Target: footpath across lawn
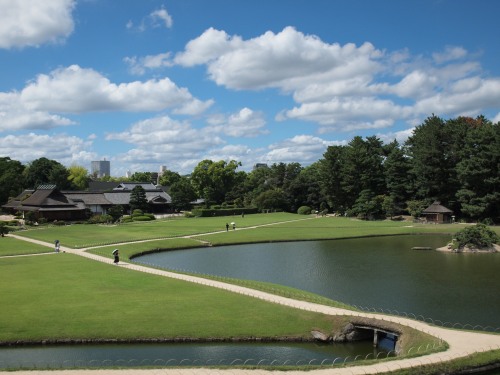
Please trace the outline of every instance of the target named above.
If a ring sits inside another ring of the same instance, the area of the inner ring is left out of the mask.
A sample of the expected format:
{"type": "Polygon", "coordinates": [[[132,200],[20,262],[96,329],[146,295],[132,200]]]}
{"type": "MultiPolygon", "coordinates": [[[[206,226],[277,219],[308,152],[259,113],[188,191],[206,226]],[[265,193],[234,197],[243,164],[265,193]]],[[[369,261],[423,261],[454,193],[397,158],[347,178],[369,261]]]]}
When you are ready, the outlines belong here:
{"type": "Polygon", "coordinates": [[[16,232],[18,235],[53,243],[55,239],[61,240],[61,245],[73,248],[82,248],[134,241],[160,239],[222,231],[226,231],[226,223],[235,222],[238,228],[260,225],[277,222],[283,222],[305,218],[296,214],[284,213],[274,213],[272,214],[260,214],[240,216],[236,216],[205,218],[189,218],[181,217],[166,219],[161,219],[148,222],[137,222],[115,225],[99,225],[77,224],[62,226],[50,226],[16,232]]]}
{"type": "Polygon", "coordinates": [[[334,319],[321,314],[297,310],[210,287],[129,270],[124,267],[95,262],[66,252],[51,256],[7,258],[0,259],[0,294],[2,298],[2,309],[0,315],[0,342],[82,339],[93,339],[190,338],[271,337],[310,337],[310,331],[314,328],[330,331],[335,324],[334,319]]]}

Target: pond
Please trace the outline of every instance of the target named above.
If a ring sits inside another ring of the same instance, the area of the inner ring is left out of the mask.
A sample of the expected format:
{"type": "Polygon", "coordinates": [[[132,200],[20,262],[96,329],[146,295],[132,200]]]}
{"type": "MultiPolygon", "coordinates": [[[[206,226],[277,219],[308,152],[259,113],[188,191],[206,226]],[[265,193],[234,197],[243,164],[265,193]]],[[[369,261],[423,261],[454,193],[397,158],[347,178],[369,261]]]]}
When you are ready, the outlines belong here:
{"type": "Polygon", "coordinates": [[[156,253],[134,258],[136,262],[155,265],[174,270],[181,270],[198,273],[270,282],[309,291],[342,302],[359,306],[409,313],[444,322],[486,326],[500,329],[500,254],[459,254],[425,250],[412,250],[413,247],[441,247],[451,239],[448,235],[408,235],[337,240],[256,244],[193,249],[156,253]]]}

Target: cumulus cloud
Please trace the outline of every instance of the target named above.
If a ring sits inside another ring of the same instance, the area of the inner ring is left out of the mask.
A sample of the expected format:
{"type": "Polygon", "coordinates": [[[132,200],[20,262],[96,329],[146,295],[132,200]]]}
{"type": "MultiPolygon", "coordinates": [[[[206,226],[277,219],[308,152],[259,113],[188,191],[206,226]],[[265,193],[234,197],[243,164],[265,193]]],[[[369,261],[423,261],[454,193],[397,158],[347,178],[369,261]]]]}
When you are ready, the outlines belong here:
{"type": "Polygon", "coordinates": [[[237,112],[228,116],[218,115],[211,117],[208,121],[212,130],[233,137],[255,137],[262,134],[268,134],[268,131],[264,127],[266,123],[263,113],[253,111],[246,107],[237,112]]]}
{"type": "Polygon", "coordinates": [[[16,1],[6,0],[0,0],[0,44],[0,48],[6,48],[36,46],[49,42],[53,43],[62,41],[70,35],[74,28],[74,24],[72,16],[72,12],[75,6],[75,0],[53,0],[49,1],[29,0],[16,1]]]}
{"type": "Polygon", "coordinates": [[[92,141],[88,140],[83,140],[77,137],[64,134],[46,135],[41,135],[32,133],[21,135],[8,135],[4,137],[0,137],[0,155],[9,157],[14,160],[18,160],[22,162],[28,162],[43,157],[59,161],[61,163],[68,166],[72,164],[84,165],[89,164],[91,160],[95,160],[96,156],[95,153],[91,152],[92,141]]]}
{"type": "Polygon", "coordinates": [[[269,31],[257,37],[245,40],[238,36],[229,35],[224,31],[211,28],[186,44],[185,49],[174,56],[173,63],[183,66],[205,65],[209,79],[221,86],[236,90],[260,90],[270,88],[277,89],[286,94],[291,94],[297,105],[277,112],[276,119],[281,121],[289,119],[309,121],[320,125],[319,132],[390,128],[395,122],[409,122],[433,112],[454,116],[465,113],[477,113],[492,106],[498,99],[497,78],[485,79],[481,77],[481,66],[466,49],[460,46],[450,46],[429,56],[412,56],[408,49],[392,52],[379,50],[369,42],[358,46],[351,43],[343,45],[325,42],[316,36],[303,34],[292,27],[287,27],[277,34],[269,31]]]}
{"type": "Polygon", "coordinates": [[[305,165],[320,159],[329,145],[336,145],[345,144],[345,141],[329,141],[316,137],[308,135],[297,135],[292,138],[286,139],[278,143],[275,143],[268,146],[269,151],[265,154],[263,159],[271,163],[286,162],[286,163],[297,162],[305,165]]]}
{"type": "Polygon", "coordinates": [[[170,60],[170,53],[163,53],[155,55],[150,55],[143,57],[139,57],[135,56],[131,57],[127,57],[124,59],[125,63],[129,65],[129,69],[131,73],[137,75],[141,75],[145,74],[148,69],[158,69],[158,68],[171,66],[172,64],[170,60]]]}
{"type": "Polygon", "coordinates": [[[72,120],[44,111],[34,110],[27,108],[16,93],[0,93],[0,132],[21,130],[28,129],[49,129],[61,126],[66,126],[76,124],[72,120]]]}
{"type": "Polygon", "coordinates": [[[205,150],[225,142],[219,137],[206,129],[198,129],[194,128],[188,123],[174,120],[167,116],[164,116],[140,121],[132,125],[128,130],[117,133],[108,133],[105,140],[118,140],[135,145],[136,149],[132,150],[125,155],[125,160],[134,160],[140,156],[140,160],[147,160],[159,162],[176,158],[188,158],[199,155],[200,150],[205,150]]]}
{"type": "Polygon", "coordinates": [[[41,74],[20,93],[21,101],[29,108],[36,110],[42,110],[67,113],[76,113],[100,111],[156,111],[168,108],[183,108],[195,102],[192,108],[203,112],[212,102],[205,102],[205,106],[192,96],[187,89],[178,87],[168,78],[156,80],[149,80],[144,82],[138,81],[117,84],[112,82],[107,78],[94,70],[81,68],[77,65],[73,65],[66,68],[62,68],[52,71],[49,75],[41,74]]]}

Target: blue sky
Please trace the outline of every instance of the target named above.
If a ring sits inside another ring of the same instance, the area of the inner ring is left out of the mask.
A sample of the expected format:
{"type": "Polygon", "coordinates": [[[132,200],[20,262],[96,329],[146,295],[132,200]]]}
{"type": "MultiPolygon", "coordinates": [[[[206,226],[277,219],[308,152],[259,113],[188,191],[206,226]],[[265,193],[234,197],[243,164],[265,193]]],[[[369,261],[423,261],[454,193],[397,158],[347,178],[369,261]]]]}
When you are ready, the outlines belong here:
{"type": "Polygon", "coordinates": [[[67,166],[75,164],[89,168],[92,160],[110,160],[112,176],[124,176],[126,172],[157,171],[163,165],[173,171],[189,174],[202,159],[241,161],[243,170],[249,171],[255,163],[298,162],[306,166],[320,159],[329,145],[346,144],[355,136],[377,136],[385,142],[405,140],[416,126],[433,113],[444,118],[484,115],[494,122],[500,121],[500,1],[492,0],[81,0],[0,0],[0,155],[27,163],[41,157],[57,160],[67,166]]]}

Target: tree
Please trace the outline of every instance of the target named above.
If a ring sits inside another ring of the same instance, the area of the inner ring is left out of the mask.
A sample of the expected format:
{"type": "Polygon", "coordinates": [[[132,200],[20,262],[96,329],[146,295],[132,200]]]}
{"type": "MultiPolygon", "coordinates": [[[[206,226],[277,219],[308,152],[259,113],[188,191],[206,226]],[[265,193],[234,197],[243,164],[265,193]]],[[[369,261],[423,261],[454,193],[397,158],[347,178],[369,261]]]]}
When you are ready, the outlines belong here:
{"type": "Polygon", "coordinates": [[[132,190],[130,195],[130,199],[129,203],[131,212],[132,212],[137,209],[144,211],[149,211],[149,209],[148,202],[146,197],[146,193],[144,189],[141,185],[136,185],[132,190]]]}
{"type": "Polygon", "coordinates": [[[4,204],[10,199],[8,198],[14,197],[21,193],[23,185],[23,177],[24,166],[18,161],[12,160],[8,157],[0,157],[0,205],[4,204]]]}
{"type": "Polygon", "coordinates": [[[346,146],[329,146],[326,151],[322,160],[320,160],[320,181],[323,194],[333,211],[345,212],[348,206],[348,195],[343,188],[343,183],[342,179],[343,173],[343,166],[347,158],[346,146]]]}
{"type": "Polygon", "coordinates": [[[27,187],[34,188],[42,184],[54,184],[60,189],[66,189],[70,187],[70,181],[68,180],[69,174],[68,170],[61,164],[59,162],[42,157],[31,162],[24,171],[25,183],[27,187]]]}
{"type": "Polygon", "coordinates": [[[151,172],[135,172],[130,176],[129,181],[134,182],[152,182],[152,176],[151,172]]]}
{"type": "Polygon", "coordinates": [[[179,181],[181,177],[179,173],[170,171],[171,170],[167,170],[162,173],[162,174],[159,179],[159,184],[163,186],[171,186],[175,183],[179,181]]]}
{"type": "Polygon", "coordinates": [[[71,183],[72,187],[76,190],[84,190],[88,188],[90,177],[87,169],[81,166],[73,164],[68,169],[68,179],[71,183]]]}
{"type": "Polygon", "coordinates": [[[458,179],[460,187],[456,195],[461,205],[462,214],[471,219],[478,220],[489,218],[495,221],[500,221],[500,123],[494,124],[485,121],[470,130],[466,137],[464,152],[467,156],[462,159],[456,166],[458,179]]]}
{"type": "Polygon", "coordinates": [[[457,239],[459,248],[462,248],[466,246],[469,246],[481,248],[487,248],[491,246],[499,241],[499,236],[493,231],[483,224],[479,223],[474,226],[466,227],[460,230],[455,234],[455,238],[457,239]]]}
{"type": "Polygon", "coordinates": [[[232,190],[236,180],[236,169],[242,164],[233,160],[229,162],[222,161],[216,162],[209,160],[202,160],[195,168],[191,176],[191,182],[197,194],[205,200],[206,205],[213,203],[220,204],[225,201],[227,192],[232,190]]]}
{"type": "Polygon", "coordinates": [[[274,189],[265,191],[260,194],[254,199],[253,204],[262,211],[267,210],[284,210],[288,204],[284,198],[283,190],[278,188],[274,189]]]}
{"type": "Polygon", "coordinates": [[[188,178],[182,177],[171,185],[169,193],[172,199],[172,204],[175,209],[182,210],[187,210],[191,208],[191,204],[197,197],[196,193],[190,182],[188,178]]]}
{"type": "Polygon", "coordinates": [[[400,213],[404,210],[405,203],[410,197],[409,192],[411,189],[411,182],[409,173],[411,166],[403,150],[399,145],[397,141],[394,141],[385,147],[387,154],[387,156],[383,163],[383,167],[387,193],[385,201],[386,211],[391,217],[395,214],[400,213]]]}
{"type": "Polygon", "coordinates": [[[382,206],[384,197],[380,195],[376,196],[371,190],[365,188],[359,195],[352,208],[349,213],[350,215],[359,217],[365,220],[378,219],[384,217],[384,212],[382,206]]]}
{"type": "Polygon", "coordinates": [[[113,205],[107,210],[107,214],[112,218],[113,222],[117,222],[123,215],[124,211],[123,206],[119,205],[113,205]]]}

